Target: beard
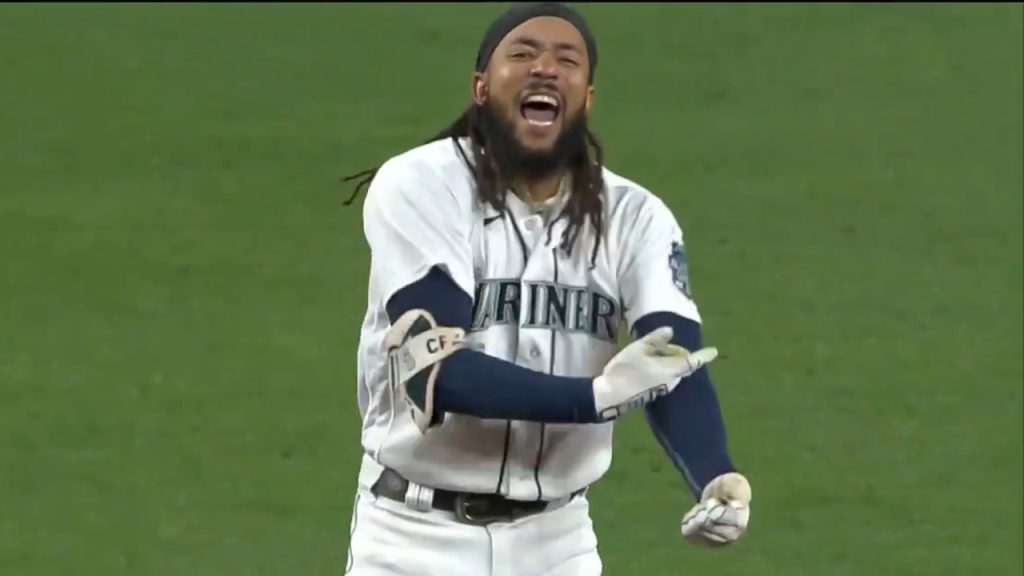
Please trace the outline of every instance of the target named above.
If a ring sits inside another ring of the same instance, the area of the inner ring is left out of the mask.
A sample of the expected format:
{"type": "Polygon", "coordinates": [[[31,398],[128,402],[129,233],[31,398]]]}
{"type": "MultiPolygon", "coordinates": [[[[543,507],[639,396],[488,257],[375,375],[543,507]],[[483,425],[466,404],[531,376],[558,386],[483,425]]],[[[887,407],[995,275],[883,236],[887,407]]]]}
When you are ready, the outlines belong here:
{"type": "Polygon", "coordinates": [[[529,180],[547,177],[568,166],[578,157],[587,155],[586,144],[587,124],[585,115],[582,109],[573,117],[565,117],[561,132],[550,150],[542,151],[528,149],[516,138],[514,122],[501,114],[489,100],[478,108],[479,126],[486,143],[486,149],[499,175],[506,179],[521,177],[529,180]]]}

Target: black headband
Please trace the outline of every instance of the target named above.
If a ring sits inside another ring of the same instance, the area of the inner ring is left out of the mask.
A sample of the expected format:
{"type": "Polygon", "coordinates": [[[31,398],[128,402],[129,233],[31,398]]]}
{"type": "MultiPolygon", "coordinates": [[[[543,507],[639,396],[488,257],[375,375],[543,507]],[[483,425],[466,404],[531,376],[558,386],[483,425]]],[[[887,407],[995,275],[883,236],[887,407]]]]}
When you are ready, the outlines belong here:
{"type": "Polygon", "coordinates": [[[579,31],[584,40],[589,58],[589,77],[592,84],[598,59],[596,42],[584,18],[570,6],[560,3],[550,2],[521,3],[512,7],[493,22],[487,30],[481,42],[476,61],[476,71],[483,72],[486,68],[493,52],[504,37],[521,24],[536,17],[550,16],[559,18],[567,21],[579,31]]]}

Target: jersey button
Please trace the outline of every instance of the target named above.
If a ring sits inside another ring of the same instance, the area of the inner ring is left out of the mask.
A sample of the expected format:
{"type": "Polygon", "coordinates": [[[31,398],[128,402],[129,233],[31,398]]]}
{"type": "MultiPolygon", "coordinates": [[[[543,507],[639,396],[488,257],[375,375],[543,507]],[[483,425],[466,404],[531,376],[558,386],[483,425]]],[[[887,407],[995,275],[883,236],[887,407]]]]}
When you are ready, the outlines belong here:
{"type": "Polygon", "coordinates": [[[540,357],[541,353],[538,347],[534,346],[530,349],[529,353],[529,357],[532,359],[536,359],[540,357]]]}
{"type": "Polygon", "coordinates": [[[527,231],[532,232],[536,231],[540,225],[540,217],[531,217],[525,221],[524,225],[527,231]]]}

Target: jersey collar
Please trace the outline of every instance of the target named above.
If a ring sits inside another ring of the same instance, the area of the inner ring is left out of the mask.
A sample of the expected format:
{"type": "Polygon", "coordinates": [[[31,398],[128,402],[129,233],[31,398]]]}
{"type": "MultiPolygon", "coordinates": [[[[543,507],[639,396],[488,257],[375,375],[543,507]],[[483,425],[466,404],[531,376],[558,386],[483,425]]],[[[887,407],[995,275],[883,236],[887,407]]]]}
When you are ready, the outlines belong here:
{"type": "Polygon", "coordinates": [[[565,205],[570,193],[570,182],[571,176],[567,173],[560,182],[558,191],[553,197],[541,202],[532,202],[522,199],[511,189],[506,190],[506,201],[514,215],[518,218],[522,218],[537,215],[542,216],[546,222],[551,222],[560,212],[565,205]]]}

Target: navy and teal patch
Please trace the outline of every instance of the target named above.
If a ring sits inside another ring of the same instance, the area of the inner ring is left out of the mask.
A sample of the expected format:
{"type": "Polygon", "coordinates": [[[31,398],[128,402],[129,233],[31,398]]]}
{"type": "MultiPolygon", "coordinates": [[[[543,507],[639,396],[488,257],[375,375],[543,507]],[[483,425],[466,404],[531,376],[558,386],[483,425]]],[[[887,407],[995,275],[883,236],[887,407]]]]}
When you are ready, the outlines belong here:
{"type": "Polygon", "coordinates": [[[686,253],[682,244],[678,242],[673,242],[669,259],[669,265],[672,272],[673,282],[679,290],[689,298],[692,298],[688,272],[688,266],[686,253]]]}

